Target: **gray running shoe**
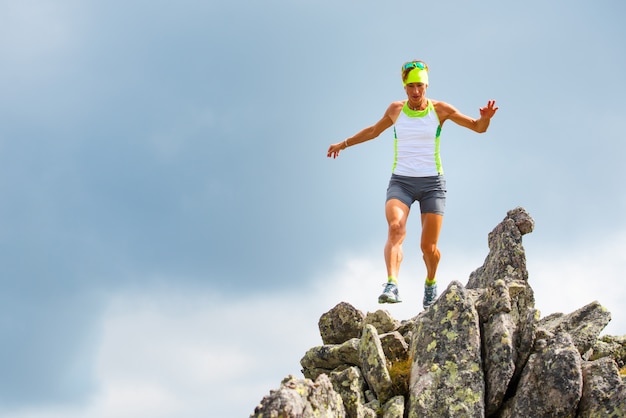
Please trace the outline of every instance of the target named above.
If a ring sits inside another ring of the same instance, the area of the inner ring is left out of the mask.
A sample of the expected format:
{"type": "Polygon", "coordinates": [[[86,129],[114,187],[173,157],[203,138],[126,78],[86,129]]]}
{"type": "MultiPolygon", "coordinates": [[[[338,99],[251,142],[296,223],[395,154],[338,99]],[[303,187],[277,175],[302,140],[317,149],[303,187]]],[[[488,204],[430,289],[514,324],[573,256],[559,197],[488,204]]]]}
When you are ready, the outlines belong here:
{"type": "Polygon", "coordinates": [[[399,293],[397,285],[393,283],[387,283],[383,285],[385,287],[383,292],[378,298],[378,303],[397,303],[402,302],[399,296],[399,293]]]}
{"type": "Polygon", "coordinates": [[[437,293],[437,285],[436,283],[430,286],[425,284],[424,292],[423,305],[424,309],[426,309],[432,305],[436,299],[438,294],[437,293]]]}

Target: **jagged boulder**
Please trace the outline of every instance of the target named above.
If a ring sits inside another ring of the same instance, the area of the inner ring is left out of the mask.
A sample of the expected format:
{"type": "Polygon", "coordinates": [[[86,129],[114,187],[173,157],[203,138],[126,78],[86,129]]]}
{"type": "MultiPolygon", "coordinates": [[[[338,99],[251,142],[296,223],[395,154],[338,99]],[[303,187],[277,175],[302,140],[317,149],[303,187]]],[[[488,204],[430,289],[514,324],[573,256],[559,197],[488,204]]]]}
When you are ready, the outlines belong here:
{"type": "Polygon", "coordinates": [[[560,313],[554,313],[540,320],[539,327],[543,328],[552,333],[565,332],[572,336],[575,345],[581,355],[584,354],[593,347],[597,340],[600,333],[611,320],[611,316],[610,312],[596,301],[595,301],[567,315],[560,313]]]}
{"type": "Polygon", "coordinates": [[[392,363],[409,360],[409,347],[405,339],[400,332],[394,331],[379,336],[384,353],[387,360],[392,363]]]}
{"type": "Polygon", "coordinates": [[[383,418],[403,418],[405,409],[404,405],[405,401],[404,402],[404,397],[400,396],[396,396],[386,403],[383,409],[383,418]]]}
{"type": "Polygon", "coordinates": [[[596,360],[605,357],[611,357],[617,364],[618,368],[624,368],[626,365],[626,336],[616,336],[606,335],[597,340],[590,351],[588,353],[588,360],[596,360]]]}
{"type": "Polygon", "coordinates": [[[410,390],[409,417],[440,416],[455,417],[484,416],[484,382],[482,366],[479,318],[471,298],[460,283],[452,282],[431,308],[418,316],[415,326],[411,350],[413,358],[410,380],[410,390]]]}
{"type": "Polygon", "coordinates": [[[303,379],[288,378],[259,405],[253,417],[344,416],[353,418],[455,417],[500,418],[535,417],[626,417],[626,385],[619,371],[626,363],[626,336],[598,336],[612,316],[599,302],[593,302],[569,314],[557,313],[542,318],[534,303],[534,293],[529,283],[522,237],[534,229],[534,221],[522,207],[510,211],[488,236],[489,252],[482,266],[472,272],[466,285],[453,281],[431,307],[410,319],[398,322],[385,310],[365,314],[346,302],[342,302],[321,316],[319,324],[323,345],[309,349],[301,360],[303,379]]]}
{"type": "Polygon", "coordinates": [[[365,393],[367,385],[359,367],[352,366],[342,370],[337,370],[330,373],[330,378],[333,384],[334,389],[342,398],[346,412],[346,416],[350,418],[361,418],[369,415],[371,410],[365,407],[366,402],[365,393]]]}
{"type": "Polygon", "coordinates": [[[329,311],[321,316],[319,320],[318,325],[323,344],[340,344],[352,338],[359,338],[362,330],[363,323],[365,316],[362,312],[354,307],[350,304],[345,302],[341,302],[329,311]]]}
{"type": "Polygon", "coordinates": [[[361,365],[359,354],[360,339],[356,338],[352,338],[342,344],[326,345],[314,347],[307,351],[301,361],[304,376],[311,379],[316,379],[320,374],[329,373],[336,368],[345,365],[361,365]]]}
{"type": "Polygon", "coordinates": [[[359,347],[359,351],[360,363],[366,380],[369,386],[375,393],[380,403],[383,404],[388,400],[393,397],[392,382],[391,377],[387,368],[386,358],[377,331],[373,325],[369,324],[364,327],[362,336],[359,347]]]}
{"type": "Polygon", "coordinates": [[[581,398],[583,383],[581,365],[582,361],[580,355],[571,338],[567,332],[555,335],[541,335],[535,343],[535,349],[531,355],[524,369],[514,397],[509,400],[500,415],[501,418],[511,418],[523,416],[536,417],[575,417],[578,404],[581,398]]]}
{"type": "Polygon", "coordinates": [[[471,273],[466,287],[475,295],[476,307],[480,318],[486,392],[486,415],[491,416],[501,408],[507,394],[520,378],[522,370],[530,355],[535,339],[539,311],[534,308],[534,293],[528,282],[525,253],[522,243],[522,236],[534,230],[534,221],[523,208],[517,208],[508,212],[506,217],[488,236],[489,253],[483,265],[471,273]]]}
{"type": "Polygon", "coordinates": [[[506,285],[511,298],[510,305],[511,305],[510,314],[514,323],[519,325],[526,319],[528,310],[534,308],[534,292],[528,284],[528,276],[525,253],[522,243],[522,236],[534,230],[534,222],[528,213],[522,208],[518,207],[507,212],[507,216],[488,235],[489,252],[482,266],[471,273],[466,288],[471,289],[478,289],[485,290],[495,287],[495,283],[502,279],[506,285]]]}
{"type": "Polygon", "coordinates": [[[611,418],[626,417],[626,385],[620,375],[614,360],[608,357],[590,362],[585,362],[582,367],[584,385],[582,398],[578,408],[578,418],[606,417],[611,418]]]}
{"type": "Polygon", "coordinates": [[[400,324],[397,320],[393,318],[389,312],[385,310],[378,310],[373,313],[367,313],[364,320],[364,324],[370,324],[374,326],[378,334],[382,334],[390,332],[398,328],[400,324]]]}
{"type": "Polygon", "coordinates": [[[322,373],[314,382],[309,379],[297,379],[290,375],[282,381],[279,390],[271,391],[269,396],[264,397],[260,405],[256,407],[251,417],[260,418],[292,418],[313,417],[342,418],[346,415],[342,398],[335,392],[328,376],[322,373]]]}
{"type": "Polygon", "coordinates": [[[394,395],[408,396],[408,390],[411,364],[412,360],[409,350],[409,345],[406,341],[406,337],[396,330],[386,334],[380,335],[381,344],[387,361],[388,370],[391,378],[393,391],[394,395]]]}

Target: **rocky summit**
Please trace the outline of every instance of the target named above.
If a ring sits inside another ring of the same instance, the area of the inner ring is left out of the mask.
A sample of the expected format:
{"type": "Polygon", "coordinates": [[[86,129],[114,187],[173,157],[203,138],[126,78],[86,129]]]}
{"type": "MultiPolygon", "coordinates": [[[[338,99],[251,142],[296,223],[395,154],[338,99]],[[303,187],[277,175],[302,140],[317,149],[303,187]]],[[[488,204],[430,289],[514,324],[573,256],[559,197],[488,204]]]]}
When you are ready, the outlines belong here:
{"type": "Polygon", "coordinates": [[[542,318],[534,303],[534,294],[529,282],[522,236],[533,231],[534,221],[522,207],[510,211],[488,236],[489,252],[483,265],[471,273],[467,283],[451,282],[431,307],[409,320],[398,321],[383,310],[365,314],[347,302],[341,302],[320,317],[319,328],[323,344],[306,351],[301,361],[303,378],[288,376],[262,400],[251,416],[259,418],[334,417],[383,417],[387,418],[450,417],[626,417],[626,387],[624,372],[626,357],[626,336],[599,336],[612,317],[597,301],[568,314],[555,313],[542,318]]]}

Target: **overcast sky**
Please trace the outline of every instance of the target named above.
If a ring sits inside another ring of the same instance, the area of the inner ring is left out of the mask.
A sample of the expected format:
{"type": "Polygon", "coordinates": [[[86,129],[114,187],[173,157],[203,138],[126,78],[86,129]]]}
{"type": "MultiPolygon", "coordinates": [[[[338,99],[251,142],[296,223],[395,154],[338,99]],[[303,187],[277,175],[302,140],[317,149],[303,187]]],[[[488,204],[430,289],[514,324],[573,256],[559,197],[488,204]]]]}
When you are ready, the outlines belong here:
{"type": "MultiPolygon", "coordinates": [[[[541,314],[572,311],[596,299],[614,314],[606,333],[626,335],[624,275],[626,268],[626,163],[625,5],[622,1],[430,2],[400,1],[204,1],[0,0],[0,416],[10,418],[177,418],[246,416],[289,373],[301,376],[299,360],[307,349],[321,343],[317,327],[319,316],[343,300],[366,312],[381,308],[375,301],[386,278],[382,253],[386,235],[384,200],[393,158],[392,129],[375,140],[343,152],[337,160],[325,158],[327,147],[378,121],[391,101],[405,98],[400,79],[400,64],[417,57],[430,65],[429,97],[449,102],[471,117],[492,98],[500,108],[487,133],[479,135],[448,123],[442,131],[442,157],[448,185],[448,199],[441,241],[440,288],[455,279],[464,283],[487,255],[487,235],[511,209],[522,205],[536,221],[535,232],[524,237],[530,279],[541,314]]],[[[419,251],[419,216],[410,219],[399,286],[404,303],[385,307],[399,320],[419,313],[425,272],[419,251]]]]}

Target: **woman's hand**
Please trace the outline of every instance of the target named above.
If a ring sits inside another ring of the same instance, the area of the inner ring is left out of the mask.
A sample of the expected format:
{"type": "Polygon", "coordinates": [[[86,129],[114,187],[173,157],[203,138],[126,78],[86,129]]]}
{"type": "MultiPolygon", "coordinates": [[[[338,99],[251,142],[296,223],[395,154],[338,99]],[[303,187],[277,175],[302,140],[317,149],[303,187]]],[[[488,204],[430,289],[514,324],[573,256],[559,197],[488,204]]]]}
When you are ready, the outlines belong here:
{"type": "Polygon", "coordinates": [[[341,150],[345,149],[346,147],[345,141],[344,141],[330,145],[329,149],[328,150],[327,157],[337,158],[339,155],[341,150]]]}
{"type": "Polygon", "coordinates": [[[481,118],[490,119],[493,117],[498,109],[498,107],[495,107],[495,100],[489,100],[487,106],[479,109],[481,118]]]}

